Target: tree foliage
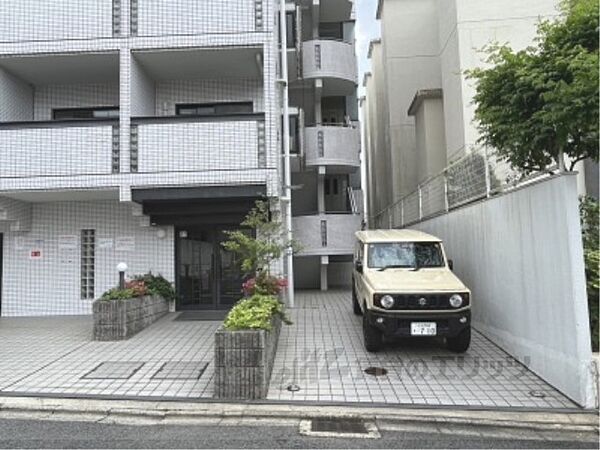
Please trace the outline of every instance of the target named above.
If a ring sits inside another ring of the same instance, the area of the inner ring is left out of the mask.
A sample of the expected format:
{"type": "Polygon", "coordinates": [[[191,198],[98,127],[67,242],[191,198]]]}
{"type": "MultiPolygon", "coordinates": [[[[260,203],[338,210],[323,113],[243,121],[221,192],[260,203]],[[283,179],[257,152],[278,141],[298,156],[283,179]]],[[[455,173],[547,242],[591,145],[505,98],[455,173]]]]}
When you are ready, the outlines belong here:
{"type": "Polygon", "coordinates": [[[587,282],[587,290],[590,321],[590,326],[593,351],[598,351],[599,343],[600,313],[599,303],[600,297],[600,209],[598,201],[590,197],[582,197],[580,207],[586,278],[587,282]]]}
{"type": "Polygon", "coordinates": [[[538,35],[533,45],[523,50],[515,52],[509,46],[496,44],[487,47],[489,67],[468,71],[467,76],[476,82],[476,93],[473,100],[476,106],[475,116],[481,136],[480,143],[494,147],[500,156],[525,173],[544,170],[550,165],[557,162],[560,154],[570,157],[571,163],[567,169],[572,170],[576,162],[586,158],[598,161],[599,117],[599,60],[598,56],[599,0],[566,0],[562,6],[563,14],[557,21],[542,21],[538,27],[538,35]]]}
{"type": "Polygon", "coordinates": [[[279,213],[270,212],[268,203],[263,201],[257,201],[254,208],[250,211],[241,225],[247,229],[253,230],[255,237],[245,231],[241,230],[227,232],[228,240],[222,244],[225,249],[234,253],[240,258],[242,271],[249,275],[257,275],[270,272],[271,263],[281,257],[283,253],[289,246],[296,248],[295,242],[289,243],[286,238],[284,228],[279,218],[279,213]]]}

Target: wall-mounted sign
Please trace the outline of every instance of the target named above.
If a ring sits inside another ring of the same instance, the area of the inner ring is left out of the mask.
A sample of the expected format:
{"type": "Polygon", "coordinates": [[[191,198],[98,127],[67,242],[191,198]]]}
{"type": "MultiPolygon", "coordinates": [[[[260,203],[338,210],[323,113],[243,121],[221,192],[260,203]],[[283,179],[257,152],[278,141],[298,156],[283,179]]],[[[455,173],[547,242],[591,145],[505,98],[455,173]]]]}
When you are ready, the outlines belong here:
{"type": "Polygon", "coordinates": [[[62,235],[58,237],[58,248],[61,249],[77,249],[78,247],[78,237],[74,235],[62,235]]]}
{"type": "Polygon", "coordinates": [[[43,259],[43,254],[41,249],[31,249],[29,253],[29,259],[32,260],[39,260],[43,259]]]}
{"type": "Polygon", "coordinates": [[[115,251],[122,252],[131,252],[135,251],[135,236],[128,236],[126,237],[119,237],[115,239],[115,251]]]}
{"type": "Polygon", "coordinates": [[[97,241],[97,245],[98,249],[103,249],[101,250],[108,249],[112,249],[114,244],[114,240],[111,238],[98,238],[97,241]]]}

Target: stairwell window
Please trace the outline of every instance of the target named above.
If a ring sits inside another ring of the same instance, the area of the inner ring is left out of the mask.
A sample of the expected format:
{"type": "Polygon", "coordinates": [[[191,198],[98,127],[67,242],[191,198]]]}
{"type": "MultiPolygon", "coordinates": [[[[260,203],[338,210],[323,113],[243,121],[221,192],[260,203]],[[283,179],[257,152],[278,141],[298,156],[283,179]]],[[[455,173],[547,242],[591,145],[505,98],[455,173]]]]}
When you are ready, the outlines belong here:
{"type": "Polygon", "coordinates": [[[80,242],[81,256],[80,266],[81,274],[81,298],[87,300],[92,300],[95,296],[95,230],[91,229],[83,229],[81,232],[80,242]]]}

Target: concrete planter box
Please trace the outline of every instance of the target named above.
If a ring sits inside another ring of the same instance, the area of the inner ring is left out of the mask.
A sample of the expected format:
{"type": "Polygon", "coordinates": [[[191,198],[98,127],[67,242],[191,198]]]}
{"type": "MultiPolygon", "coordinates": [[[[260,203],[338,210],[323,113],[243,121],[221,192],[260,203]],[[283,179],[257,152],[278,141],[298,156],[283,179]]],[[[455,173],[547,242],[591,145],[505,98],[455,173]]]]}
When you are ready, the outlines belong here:
{"type": "Polygon", "coordinates": [[[99,341],[114,341],[127,339],[144,329],[168,313],[169,309],[169,305],[167,301],[159,296],[146,296],[122,300],[96,300],[93,304],[93,339],[99,341]]]}
{"type": "Polygon", "coordinates": [[[261,399],[266,398],[282,323],[281,319],[278,315],[273,318],[272,325],[272,331],[258,330],[228,331],[222,327],[218,329],[215,335],[215,366],[214,397],[222,399],[261,399]]]}

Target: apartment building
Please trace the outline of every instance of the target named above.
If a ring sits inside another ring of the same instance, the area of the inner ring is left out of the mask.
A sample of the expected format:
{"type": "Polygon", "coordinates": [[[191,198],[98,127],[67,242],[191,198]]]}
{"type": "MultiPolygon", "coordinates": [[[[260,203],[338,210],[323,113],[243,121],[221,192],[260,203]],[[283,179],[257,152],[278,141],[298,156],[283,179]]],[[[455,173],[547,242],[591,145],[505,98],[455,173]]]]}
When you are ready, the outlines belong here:
{"type": "MultiPolygon", "coordinates": [[[[226,231],[236,229],[257,199],[269,199],[272,209],[285,212],[282,125],[283,121],[279,10],[278,0],[63,0],[51,2],[27,0],[0,3],[0,311],[2,316],[90,314],[92,301],[117,282],[116,264],[126,262],[129,274],[159,273],[175,283],[178,294],[177,309],[227,309],[239,298],[242,276],[233,257],[221,247],[226,231]]],[[[358,130],[352,105],[356,89],[356,65],[352,39],[353,6],[350,0],[287,2],[287,33],[293,44],[286,52],[290,67],[291,139],[293,158],[293,223],[304,252],[298,255],[297,285],[327,288],[327,278],[343,281],[344,276],[325,270],[314,280],[302,268],[304,258],[319,257],[324,267],[350,255],[352,232],[360,226],[359,210],[351,200],[361,184],[350,175],[357,170],[359,146],[338,148],[337,133],[352,143],[358,130]],[[324,105],[328,117],[339,112],[340,126],[325,127],[319,117],[324,105]],[[337,197],[325,188],[333,173],[338,177],[337,197]],[[342,28],[348,34],[331,36],[342,28]]],[[[286,266],[282,260],[279,270],[285,275],[286,266]]]]}
{"type": "MultiPolygon", "coordinates": [[[[465,70],[483,65],[486,56],[482,49],[492,42],[507,43],[517,50],[524,48],[532,43],[540,20],[558,16],[558,0],[538,0],[526,2],[515,0],[379,0],[376,13],[381,25],[381,39],[371,42],[369,52],[371,70],[363,79],[366,95],[363,101],[367,167],[368,207],[371,217],[414,191],[420,183],[439,173],[448,165],[477,148],[478,132],[473,120],[475,107],[472,103],[474,85],[466,78],[465,70]]],[[[580,164],[580,193],[590,192],[597,195],[597,165],[587,162],[580,164]]]]}

